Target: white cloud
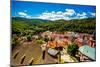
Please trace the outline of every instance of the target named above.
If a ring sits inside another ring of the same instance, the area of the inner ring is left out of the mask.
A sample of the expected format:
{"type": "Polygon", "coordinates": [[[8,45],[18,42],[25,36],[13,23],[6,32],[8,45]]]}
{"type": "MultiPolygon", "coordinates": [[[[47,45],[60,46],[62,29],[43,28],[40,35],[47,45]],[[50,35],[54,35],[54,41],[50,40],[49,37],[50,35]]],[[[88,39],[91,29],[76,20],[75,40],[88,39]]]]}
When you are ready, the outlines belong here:
{"type": "Polygon", "coordinates": [[[85,12],[81,13],[77,13],[77,16],[76,17],[80,18],[78,19],[88,18],[87,15],[87,13],[85,12]]]}
{"type": "Polygon", "coordinates": [[[71,16],[75,14],[76,14],[75,10],[71,9],[64,9],[66,10],[65,15],[71,16]]]}
{"type": "Polygon", "coordinates": [[[37,19],[35,18],[40,19],[49,20],[53,21],[61,19],[68,20],[75,19],[79,19],[88,18],[88,15],[90,15],[94,17],[95,15],[96,14],[91,12],[85,13],[87,12],[78,13],[74,11],[76,10],[72,9],[65,9],[65,11],[61,12],[63,11],[50,11],[52,12],[46,11],[41,14],[37,16],[31,16],[27,14],[27,10],[26,10],[23,12],[18,12],[19,16],[22,17],[32,19],[32,18],[37,19]]]}
{"type": "MultiPolygon", "coordinates": [[[[28,18],[31,19],[32,17],[27,14],[28,13],[22,12],[18,12],[19,16],[24,18],[28,18]]],[[[25,11],[26,11],[26,10],[25,9],[25,11]]]]}
{"type": "Polygon", "coordinates": [[[96,16],[96,13],[91,13],[91,12],[89,13],[93,16],[96,16]]]}
{"type": "Polygon", "coordinates": [[[60,11],[56,12],[52,11],[54,12],[42,13],[43,14],[36,18],[48,20],[53,20],[51,21],[62,19],[69,20],[69,18],[64,16],[63,14],[64,13],[60,11]]]}
{"type": "Polygon", "coordinates": [[[84,12],[82,13],[77,13],[77,16],[84,16],[88,15],[84,12]]]}
{"type": "Polygon", "coordinates": [[[70,20],[69,16],[70,17],[73,16],[76,12],[72,9],[66,9],[65,12],[60,11],[54,12],[56,11],[49,12],[45,12],[38,16],[37,18],[42,19],[49,20],[53,20],[51,21],[62,19],[66,20],[70,20]]]}
{"type": "Polygon", "coordinates": [[[64,13],[62,11],[58,11],[57,14],[58,15],[62,15],[64,13]]]}
{"type": "Polygon", "coordinates": [[[83,11],[83,15],[86,16],[88,14],[84,12],[83,11]]]}
{"type": "Polygon", "coordinates": [[[17,13],[21,16],[26,16],[28,15],[24,12],[19,12],[17,13]]]}
{"type": "Polygon", "coordinates": [[[52,14],[55,14],[55,11],[52,11],[52,14]]]}

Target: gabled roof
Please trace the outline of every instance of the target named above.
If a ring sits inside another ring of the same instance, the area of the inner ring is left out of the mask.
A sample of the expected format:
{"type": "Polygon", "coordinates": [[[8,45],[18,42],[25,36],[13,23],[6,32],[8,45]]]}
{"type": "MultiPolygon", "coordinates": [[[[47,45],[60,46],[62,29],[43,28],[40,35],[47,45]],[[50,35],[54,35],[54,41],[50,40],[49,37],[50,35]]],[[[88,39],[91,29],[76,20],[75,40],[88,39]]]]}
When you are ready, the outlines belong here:
{"type": "Polygon", "coordinates": [[[96,49],[91,47],[87,45],[83,45],[85,46],[81,46],[79,49],[80,52],[93,60],[96,60],[96,49]]]}

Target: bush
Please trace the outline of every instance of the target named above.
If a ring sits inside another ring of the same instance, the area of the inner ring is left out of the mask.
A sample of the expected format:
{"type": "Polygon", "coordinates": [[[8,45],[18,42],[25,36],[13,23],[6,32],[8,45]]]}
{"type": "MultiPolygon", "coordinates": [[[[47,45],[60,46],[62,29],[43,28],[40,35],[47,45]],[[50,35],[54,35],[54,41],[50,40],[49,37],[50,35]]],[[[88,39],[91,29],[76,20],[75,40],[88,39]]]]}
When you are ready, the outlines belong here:
{"type": "Polygon", "coordinates": [[[32,36],[30,35],[28,35],[27,38],[28,41],[32,41],[32,36]]]}
{"type": "Polygon", "coordinates": [[[41,39],[39,40],[37,40],[36,43],[39,44],[44,44],[46,42],[41,39]]]}
{"type": "Polygon", "coordinates": [[[13,49],[18,45],[20,44],[20,40],[19,42],[18,39],[15,37],[13,37],[12,40],[12,49],[13,49]]]}
{"type": "Polygon", "coordinates": [[[69,45],[67,51],[69,55],[74,56],[75,56],[77,51],[78,51],[78,47],[79,48],[77,44],[73,43],[69,45]]]}

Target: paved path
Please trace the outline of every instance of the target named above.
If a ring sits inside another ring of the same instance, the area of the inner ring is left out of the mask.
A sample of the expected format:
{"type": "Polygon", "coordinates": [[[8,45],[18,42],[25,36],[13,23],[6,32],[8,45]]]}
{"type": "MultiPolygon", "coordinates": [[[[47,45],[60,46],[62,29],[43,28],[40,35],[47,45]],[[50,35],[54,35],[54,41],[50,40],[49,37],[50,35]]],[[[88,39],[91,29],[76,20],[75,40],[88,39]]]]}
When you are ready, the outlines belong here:
{"type": "Polygon", "coordinates": [[[42,51],[41,48],[37,45],[30,42],[26,42],[22,44],[21,45],[16,47],[12,52],[12,57],[11,57],[12,62],[11,63],[12,65],[29,65],[29,63],[31,63],[31,61],[33,60],[32,64],[37,64],[38,63],[39,64],[40,63],[40,64],[43,64],[40,61],[42,61],[42,51]],[[23,59],[23,62],[22,59],[23,59]],[[25,58],[24,57],[25,57],[25,58]],[[23,58],[24,58],[24,59],[23,58]]]}
{"type": "Polygon", "coordinates": [[[42,56],[42,52],[41,47],[35,44],[34,45],[34,41],[33,43],[31,42],[25,42],[19,46],[15,47],[13,51],[12,50],[11,61],[11,65],[15,65],[13,66],[18,65],[27,65],[40,64],[46,64],[55,63],[58,61],[56,59],[50,56],[47,52],[46,50],[45,58],[43,61],[42,56]]]}

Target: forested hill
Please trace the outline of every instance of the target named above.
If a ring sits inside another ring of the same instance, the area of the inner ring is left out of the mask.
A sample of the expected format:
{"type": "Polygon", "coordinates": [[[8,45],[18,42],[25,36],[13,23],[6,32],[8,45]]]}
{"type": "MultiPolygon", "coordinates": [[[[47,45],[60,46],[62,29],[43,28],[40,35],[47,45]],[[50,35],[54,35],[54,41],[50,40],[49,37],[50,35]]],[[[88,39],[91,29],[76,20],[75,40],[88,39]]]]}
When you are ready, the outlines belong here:
{"type": "Polygon", "coordinates": [[[45,22],[51,22],[48,20],[36,19],[30,19],[18,17],[12,17],[12,22],[16,22],[17,21],[26,23],[30,25],[34,25],[32,26],[37,25],[38,25],[45,22]]]}
{"type": "Polygon", "coordinates": [[[91,33],[95,32],[96,24],[96,18],[92,18],[82,19],[75,19],[67,21],[62,19],[61,20],[51,21],[47,20],[35,19],[30,19],[15,17],[13,17],[12,20],[12,33],[17,34],[18,32],[18,34],[22,33],[27,30],[31,30],[33,34],[35,34],[46,31],[46,30],[53,31],[63,32],[68,31],[78,32],[82,33],[86,33],[93,34],[91,33]]]}

